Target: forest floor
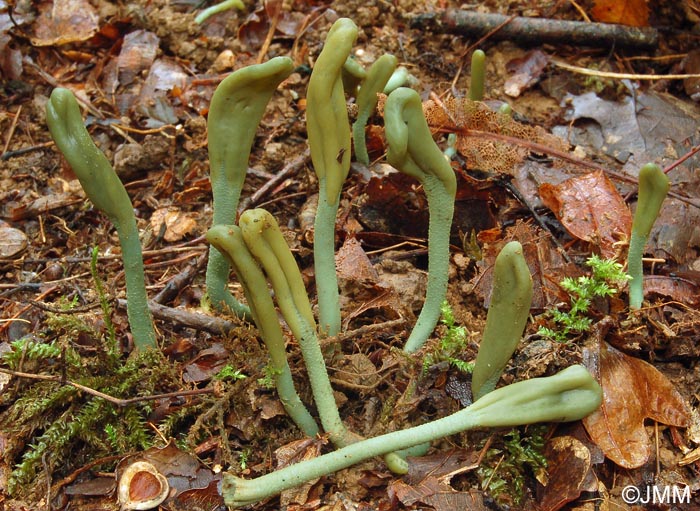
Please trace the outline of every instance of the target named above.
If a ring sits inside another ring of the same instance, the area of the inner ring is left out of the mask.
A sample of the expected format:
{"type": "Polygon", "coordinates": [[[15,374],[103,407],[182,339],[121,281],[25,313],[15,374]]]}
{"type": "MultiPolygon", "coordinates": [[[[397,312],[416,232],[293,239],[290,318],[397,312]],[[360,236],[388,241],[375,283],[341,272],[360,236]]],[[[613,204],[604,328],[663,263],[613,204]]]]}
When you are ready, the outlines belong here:
{"type": "MultiPolygon", "coordinates": [[[[583,362],[605,391],[602,411],[582,421],[463,433],[434,442],[428,455],[410,460],[410,472],[402,477],[390,473],[379,458],[364,462],[253,506],[255,510],[534,509],[700,509],[700,157],[679,161],[700,144],[699,11],[694,1],[596,2],[487,0],[470,12],[504,14],[506,22],[475,36],[454,33],[429,19],[461,5],[452,1],[259,1],[194,22],[202,6],[196,0],[64,0],[32,2],[0,0],[0,437],[0,509],[118,509],[116,483],[131,462],[145,459],[164,474],[171,488],[162,509],[224,509],[219,487],[222,469],[248,479],[331,449],[325,438],[307,439],[288,418],[271,383],[267,353],[253,324],[214,313],[205,303],[206,233],[212,222],[206,123],[209,102],[218,83],[231,71],[285,54],[296,68],[272,97],[254,141],[239,211],[260,206],[275,215],[295,256],[314,305],[313,220],[319,186],[306,145],[306,86],[331,24],[340,17],[350,17],[360,28],[353,55],[365,69],[384,53],[392,53],[409,72],[439,146],[446,149],[448,133],[457,135],[452,163],[459,183],[452,231],[447,312],[426,345],[414,355],[401,351],[424,301],[427,272],[427,202],[418,182],[388,166],[381,114],[371,117],[366,135],[372,165],[353,164],[341,196],[336,233],[343,332],[322,342],[341,414],[350,429],[366,437],[415,426],[455,412],[471,403],[469,364],[474,361],[484,327],[494,258],[506,241],[520,241],[535,284],[530,322],[499,385],[546,375],[583,362]],[[131,197],[141,235],[149,296],[153,298],[160,353],[135,354],[124,304],[125,284],[118,237],[110,221],[87,200],[74,174],[53,144],[45,122],[45,106],[54,87],[69,88],[79,99],[90,135],[112,163],[131,197]],[[592,274],[587,260],[593,254],[625,264],[640,167],[649,161],[667,170],[672,186],[645,249],[645,305],[630,312],[625,282],[610,282],[616,293],[592,299],[583,331],[563,331],[550,311],[569,311],[573,298],[561,285],[562,279],[592,274]],[[658,34],[657,44],[638,46],[578,39],[565,31],[525,41],[500,33],[519,16],[583,22],[584,13],[615,22],[611,7],[625,4],[624,18],[658,34]],[[476,116],[465,97],[470,86],[470,56],[477,47],[486,51],[486,109],[476,116]],[[512,106],[512,117],[494,114],[504,102],[512,106]],[[543,335],[542,326],[560,332],[556,339],[543,335]]],[[[303,402],[312,401],[299,346],[288,334],[289,362],[303,402]]],[[[232,274],[231,291],[242,299],[242,289],[232,274]]],[[[130,498],[138,500],[144,490],[133,482],[130,498]]]]}

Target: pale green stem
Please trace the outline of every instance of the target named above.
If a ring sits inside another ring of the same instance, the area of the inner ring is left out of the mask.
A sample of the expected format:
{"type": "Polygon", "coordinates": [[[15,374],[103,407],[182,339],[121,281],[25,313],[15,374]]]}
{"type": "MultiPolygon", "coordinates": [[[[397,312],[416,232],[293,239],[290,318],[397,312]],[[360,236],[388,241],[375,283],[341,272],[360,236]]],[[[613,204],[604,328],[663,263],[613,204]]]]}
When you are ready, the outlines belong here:
{"type": "Polygon", "coordinates": [[[358,107],[358,112],[356,120],[352,127],[355,153],[356,159],[365,165],[369,165],[369,157],[366,144],[365,133],[365,128],[370,117],[378,102],[378,93],[382,92],[397,66],[397,60],[395,56],[386,54],[382,56],[373,63],[360,87],[356,102],[358,107]]]}
{"type": "Polygon", "coordinates": [[[419,180],[423,186],[428,202],[430,217],[428,239],[429,247],[428,278],[425,302],[415,326],[403,350],[410,353],[420,349],[434,329],[439,319],[440,306],[444,299],[447,289],[449,262],[449,243],[456,190],[456,179],[453,170],[434,140],[423,113],[420,97],[415,91],[407,88],[398,88],[389,95],[385,107],[385,129],[388,146],[387,158],[390,164],[402,172],[419,180]]]}
{"type": "Polygon", "coordinates": [[[320,330],[323,335],[333,336],[339,334],[341,327],[341,319],[339,303],[339,294],[334,255],[335,251],[335,221],[342,186],[349,172],[351,151],[351,136],[342,80],[342,70],[357,36],[357,26],[348,18],[340,18],[331,27],[323,49],[314,66],[309,82],[307,93],[307,127],[309,147],[314,168],[319,180],[320,190],[319,207],[314,228],[314,253],[315,275],[318,297],[320,330]]]}
{"type": "Polygon", "coordinates": [[[84,126],[77,101],[70,90],[60,88],[54,89],[46,106],[47,123],[53,139],[77,176],[83,189],[96,208],[104,212],[116,228],[120,241],[125,274],[127,298],[127,313],[136,349],[143,350],[157,348],[156,337],[151,314],[148,306],[141,246],[139,239],[139,234],[131,201],[122,183],[104,154],[96,147],[84,126]]]}
{"type": "Polygon", "coordinates": [[[223,12],[232,8],[236,8],[240,10],[244,10],[245,6],[241,0],[225,0],[207,8],[201,11],[195,18],[195,22],[199,24],[203,23],[207,19],[213,15],[218,13],[223,12]]]}
{"type": "Polygon", "coordinates": [[[472,375],[472,390],[475,401],[493,391],[506,365],[522,336],[529,314],[532,297],[532,278],[523,254],[522,246],[518,241],[511,241],[503,247],[496,259],[493,272],[493,288],[484,332],[472,375]]]}
{"type": "MultiPolygon", "coordinates": [[[[320,346],[311,308],[297,264],[287,245],[276,221],[270,213],[262,209],[253,209],[243,213],[239,221],[243,237],[249,251],[258,261],[264,270],[275,292],[275,296],[282,314],[299,344],[307,371],[314,398],[323,428],[334,445],[341,447],[360,440],[360,436],[348,430],[341,419],[320,346]]],[[[405,473],[408,469],[408,465],[399,455],[389,453],[387,457],[387,467],[398,473],[405,473]]]]}
{"type": "Polygon", "coordinates": [[[552,376],[523,381],[495,390],[470,406],[444,418],[418,426],[358,442],[333,452],[289,466],[252,480],[246,480],[225,472],[222,492],[226,505],[234,508],[249,505],[328,474],[341,470],[370,458],[438,439],[470,429],[493,427],[510,427],[540,422],[580,420],[599,407],[602,400],[602,392],[599,385],[583,366],[572,366],[552,376]]]}
{"type": "Polygon", "coordinates": [[[360,63],[352,56],[348,56],[343,66],[341,73],[344,90],[355,98],[359,85],[366,79],[367,73],[360,63]]]}
{"type": "Polygon", "coordinates": [[[475,50],[472,55],[471,62],[471,77],[469,93],[469,99],[473,101],[482,101],[484,96],[485,82],[485,53],[481,50],[475,50]]]}
{"type": "Polygon", "coordinates": [[[330,203],[325,192],[327,185],[326,180],[319,180],[319,197],[314,226],[314,258],[315,276],[319,314],[320,331],[326,336],[333,336],[340,333],[341,325],[340,301],[335,262],[335,228],[338,202],[330,203]]]}
{"type": "MultiPolygon", "coordinates": [[[[213,200],[213,225],[230,225],[235,223],[239,199],[246,175],[251,148],[256,132],[270,98],[278,86],[293,70],[293,62],[288,57],[276,57],[265,63],[246,67],[234,72],[220,83],[213,95],[208,116],[208,144],[213,200]]],[[[233,297],[228,288],[230,266],[228,262],[216,248],[211,247],[206,274],[207,296],[213,307],[220,312],[229,309],[240,318],[249,314],[248,308],[233,297]]]]}
{"type": "Polygon", "coordinates": [[[349,443],[350,434],[341,420],[316,332],[316,328],[311,308],[298,267],[273,216],[267,211],[260,209],[253,209],[243,213],[239,221],[243,237],[248,249],[258,261],[264,270],[273,288],[278,305],[289,327],[299,343],[311,386],[314,398],[323,427],[333,443],[343,445],[349,443]]]}
{"type": "Polygon", "coordinates": [[[642,306],[643,298],[643,269],[642,260],[645,246],[652,228],[657,218],[670,186],[668,177],[658,165],[648,163],[640,169],[638,180],[639,186],[637,206],[633,222],[628,254],[628,273],[632,278],[629,284],[629,304],[631,309],[638,309],[642,306]]]}
{"type": "Polygon", "coordinates": [[[239,227],[219,225],[211,228],[207,234],[207,240],[218,248],[228,259],[243,287],[254,321],[269,352],[273,376],[279,397],[288,414],[306,436],[313,437],[320,433],[317,424],[297,394],[293,381],[290,368],[288,364],[284,338],[264,274],[245,244],[239,227]]]}

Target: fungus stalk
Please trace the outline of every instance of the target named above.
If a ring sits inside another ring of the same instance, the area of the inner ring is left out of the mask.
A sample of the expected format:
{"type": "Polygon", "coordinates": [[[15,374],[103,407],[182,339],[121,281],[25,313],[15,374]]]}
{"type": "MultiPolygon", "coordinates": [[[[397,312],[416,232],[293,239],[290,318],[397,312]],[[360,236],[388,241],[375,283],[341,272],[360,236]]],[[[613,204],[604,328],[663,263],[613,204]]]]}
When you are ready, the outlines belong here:
{"type": "MultiPolygon", "coordinates": [[[[235,223],[240,195],[246,175],[251,148],[257,129],[269,100],[280,83],[291,73],[293,66],[291,59],[284,57],[276,57],[265,63],[246,67],[231,74],[219,84],[212,98],[208,116],[208,146],[213,199],[213,225],[229,225],[235,223]]],[[[249,315],[249,309],[237,301],[228,290],[229,264],[225,257],[215,248],[211,246],[206,273],[207,296],[212,306],[220,312],[229,309],[239,317],[249,315]]]]}
{"type": "Polygon", "coordinates": [[[493,272],[493,288],[484,332],[472,375],[472,390],[475,401],[494,390],[502,372],[521,338],[529,315],[532,297],[532,278],[523,254],[522,246],[518,241],[512,241],[505,245],[497,256],[493,272]]]}
{"type": "Polygon", "coordinates": [[[273,376],[279,397],[287,413],[307,437],[315,437],[319,432],[317,423],[308,411],[296,392],[287,358],[284,338],[264,274],[245,244],[239,227],[219,225],[211,228],[207,234],[207,240],[219,250],[229,260],[244,290],[251,314],[269,353],[273,376]]]}
{"type": "Polygon", "coordinates": [[[640,170],[638,179],[639,186],[637,206],[633,221],[628,254],[628,273],[632,277],[629,284],[629,305],[632,310],[641,308],[643,300],[643,268],[642,259],[645,246],[653,225],[657,218],[670,186],[668,177],[657,165],[649,163],[643,166],[640,170]]]}
{"type": "Polygon", "coordinates": [[[278,305],[289,327],[299,343],[315,401],[324,431],[328,434],[332,443],[336,445],[346,445],[354,440],[342,421],[339,414],[316,332],[316,325],[300,272],[293,256],[287,245],[276,221],[270,213],[261,209],[254,209],[243,212],[239,222],[245,244],[264,270],[273,288],[278,305]]]}
{"type": "Polygon", "coordinates": [[[372,457],[403,449],[475,428],[506,427],[553,421],[562,422],[578,420],[588,415],[598,408],[602,400],[602,389],[584,367],[577,365],[568,368],[552,376],[523,381],[500,388],[488,394],[468,407],[446,417],[422,425],[361,441],[324,455],[292,465],[252,480],[246,480],[228,473],[224,474],[222,492],[226,505],[234,508],[249,505],[304,483],[364,461],[372,457]]]}
{"type": "MultiPolygon", "coordinates": [[[[277,302],[284,318],[299,344],[322,425],[334,445],[340,448],[363,439],[360,436],[348,430],[342,420],[339,413],[321,349],[311,308],[297,264],[287,245],[276,221],[270,213],[262,209],[253,209],[243,213],[240,218],[240,225],[243,238],[250,252],[257,260],[265,272],[273,288],[277,302]]],[[[389,453],[385,458],[388,468],[397,473],[407,473],[408,465],[399,454],[389,453]]]]}
{"type": "Polygon", "coordinates": [[[423,187],[428,201],[429,211],[428,255],[428,276],[426,297],[421,312],[403,350],[410,354],[421,348],[434,329],[439,319],[440,307],[447,291],[449,259],[449,243],[456,190],[456,178],[450,165],[433,139],[422,109],[420,97],[414,90],[406,88],[398,88],[389,95],[385,107],[385,129],[388,146],[387,158],[390,164],[402,172],[419,180],[423,187]]]}
{"type": "Polygon", "coordinates": [[[241,0],[224,0],[201,11],[195,18],[195,23],[201,24],[213,15],[234,8],[241,10],[245,10],[245,6],[241,0]]]}
{"type": "Polygon", "coordinates": [[[483,101],[485,86],[485,53],[481,50],[475,50],[472,55],[471,62],[471,74],[469,94],[469,99],[472,101],[483,101]]]}
{"type": "Polygon", "coordinates": [[[78,103],[70,90],[57,88],[52,91],[51,96],[46,106],[47,123],[53,139],[78,178],[84,191],[95,207],[105,213],[116,229],[120,240],[125,275],[127,299],[127,314],[135,346],[140,351],[157,348],[156,337],[151,314],[148,306],[141,246],[132,203],[122,183],[104,154],[96,147],[83,123],[78,103]]]}
{"type": "Polygon", "coordinates": [[[378,102],[378,93],[382,92],[396,68],[397,64],[397,59],[392,55],[387,54],[382,56],[374,62],[367,73],[366,78],[362,81],[357,98],[358,114],[355,122],[352,127],[354,146],[356,159],[365,165],[369,165],[369,157],[366,144],[365,133],[365,128],[370,117],[378,102]]]}
{"type": "Polygon", "coordinates": [[[314,228],[314,259],[319,311],[320,332],[327,337],[337,335],[341,328],[339,293],[335,262],[335,223],[342,186],[349,172],[351,151],[351,136],[342,80],[342,71],[357,36],[357,26],[348,18],[340,18],[334,23],[329,32],[324,47],[315,64],[309,82],[307,93],[307,131],[312,162],[319,181],[319,201],[314,228]]]}

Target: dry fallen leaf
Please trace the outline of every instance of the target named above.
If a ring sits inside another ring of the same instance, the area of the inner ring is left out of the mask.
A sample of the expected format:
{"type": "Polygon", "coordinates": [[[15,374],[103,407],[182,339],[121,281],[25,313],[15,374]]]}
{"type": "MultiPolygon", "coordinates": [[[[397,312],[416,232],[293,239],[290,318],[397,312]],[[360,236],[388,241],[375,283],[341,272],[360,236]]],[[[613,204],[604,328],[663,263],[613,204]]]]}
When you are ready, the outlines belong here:
{"type": "Polygon", "coordinates": [[[97,13],[87,0],[54,0],[54,2],[41,3],[40,14],[35,23],[35,36],[31,38],[32,44],[36,46],[45,46],[60,45],[75,42],[85,41],[93,36],[97,32],[99,19],[97,13]]]}
{"type": "Polygon", "coordinates": [[[474,470],[478,465],[479,453],[462,449],[412,459],[407,476],[392,483],[389,488],[389,492],[397,498],[403,505],[412,506],[419,502],[429,505],[436,511],[449,511],[457,509],[463,509],[473,511],[481,511],[486,509],[481,492],[477,491],[457,491],[450,484],[452,478],[458,474],[474,470]]]}
{"type": "Polygon", "coordinates": [[[26,248],[28,243],[27,236],[20,230],[12,227],[8,224],[6,222],[0,221],[0,239],[4,240],[0,247],[0,258],[10,258],[14,257],[20,253],[26,248]]]}
{"type": "Polygon", "coordinates": [[[649,25],[649,8],[646,0],[596,0],[594,6],[591,11],[591,15],[594,20],[600,22],[621,24],[630,26],[643,27],[649,25]]]}
{"type": "Polygon", "coordinates": [[[545,183],[540,187],[540,193],[543,203],[551,210],[566,229],[577,238],[598,245],[604,258],[614,258],[619,252],[616,244],[623,240],[628,239],[631,228],[632,218],[629,209],[611,181],[600,171],[571,178],[557,185],[545,183]]]}
{"type": "Polygon", "coordinates": [[[158,234],[165,224],[165,230],[163,235],[163,239],[168,242],[174,242],[179,241],[185,236],[191,232],[196,228],[196,221],[188,213],[182,212],[179,208],[172,207],[168,208],[161,208],[154,211],[151,217],[151,226],[154,232],[158,234]]]}
{"type": "Polygon", "coordinates": [[[612,461],[625,468],[638,468],[646,463],[652,451],[652,442],[644,428],[644,419],[649,418],[664,424],[685,428],[690,422],[690,412],[686,403],[670,381],[652,365],[644,361],[627,355],[601,340],[599,344],[597,378],[603,390],[603,403],[598,410],[583,420],[583,424],[592,439],[612,461]]]}
{"type": "Polygon", "coordinates": [[[548,481],[540,496],[538,504],[541,511],[556,511],[561,508],[567,503],[577,499],[584,489],[588,474],[591,468],[591,454],[588,448],[579,440],[571,436],[560,436],[552,439],[547,443],[545,453],[547,464],[548,481]]]}

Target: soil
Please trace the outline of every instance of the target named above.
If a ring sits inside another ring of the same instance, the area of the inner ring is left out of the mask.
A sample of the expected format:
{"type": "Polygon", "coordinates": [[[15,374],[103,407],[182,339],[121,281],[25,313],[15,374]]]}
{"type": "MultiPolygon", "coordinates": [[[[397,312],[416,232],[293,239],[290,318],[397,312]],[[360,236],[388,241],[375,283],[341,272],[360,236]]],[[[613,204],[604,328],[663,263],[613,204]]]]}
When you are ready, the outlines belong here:
{"type": "MultiPolygon", "coordinates": [[[[564,277],[586,275],[589,254],[626,254],[626,232],[609,241],[572,232],[564,217],[582,216],[586,206],[566,204],[557,212],[540,195],[540,184],[559,185],[566,179],[604,169],[625,211],[636,202],[636,168],[649,159],[667,167],[700,143],[692,80],[631,80],[578,74],[548,62],[515,97],[504,92],[517,64],[539,50],[569,65],[613,72],[662,75],[699,72],[688,55],[697,47],[698,17],[690,2],[655,2],[651,23],[663,29],[656,49],[571,46],[566,40],[540,45],[456,35],[409,23],[413,15],[460,7],[453,1],[271,1],[225,11],[198,25],[196,2],[159,0],[90,1],[98,25],[62,44],[47,44],[45,12],[53,2],[0,2],[1,133],[4,146],[0,168],[0,238],[6,240],[0,254],[0,353],[14,353],[25,339],[79,353],[84,367],[103,377],[102,351],[109,332],[90,264],[93,246],[98,250],[97,273],[104,282],[121,359],[127,361],[134,348],[122,300],[126,297],[119,241],[112,224],[85,197],[73,173],[52,143],[45,121],[45,105],[54,86],[69,87],[81,101],[91,136],[115,167],[132,200],[142,238],[149,295],[165,306],[155,322],[165,361],[162,372],[145,370],[143,388],[133,387],[122,398],[205,389],[212,394],[164,398],[135,408],[152,437],[144,444],[161,448],[173,437],[179,451],[196,456],[209,475],[225,470],[250,479],[301,458],[277,449],[298,447],[305,455],[332,450],[323,437],[307,444],[266,383],[267,356],[256,328],[237,318],[220,315],[206,307],[204,269],[208,248],[204,236],[212,221],[205,118],[213,89],[230,71],[280,55],[290,55],[297,67],[272,98],[255,139],[240,208],[264,207],[278,219],[299,265],[314,307],[313,230],[317,182],[306,146],[305,101],[308,78],[333,20],[349,16],[360,28],[354,56],[365,68],[386,52],[396,55],[435,117],[459,104],[470,86],[470,55],[477,46],[487,52],[486,95],[490,110],[507,101],[513,112],[513,135],[506,144],[476,135],[458,140],[458,154],[452,161],[460,182],[452,233],[448,301],[463,337],[456,349],[442,342],[452,329],[442,321],[424,348],[410,357],[400,351],[422,306],[427,276],[427,203],[418,183],[396,172],[385,161],[382,117],[373,116],[368,131],[371,167],[354,162],[343,191],[337,225],[337,246],[347,260],[338,260],[344,333],[322,342],[341,414],[351,431],[370,437],[444,417],[470,404],[469,376],[458,367],[475,359],[485,322],[494,256],[506,240],[522,242],[536,286],[530,322],[499,385],[552,374],[571,365],[614,356],[635,375],[648,370],[634,364],[641,360],[659,372],[628,383],[640,399],[614,394],[609,410],[625,416],[627,402],[638,401],[640,441],[650,454],[632,468],[589,437],[590,423],[516,428],[520,457],[513,452],[513,430],[468,432],[437,441],[404,478],[391,474],[378,458],[332,474],[298,491],[257,504],[252,509],[643,509],[625,501],[625,487],[690,488],[690,502],[644,509],[700,509],[700,424],[697,413],[700,383],[700,254],[698,157],[692,157],[670,172],[675,201],[660,218],[646,250],[656,279],[642,311],[629,314],[626,290],[591,304],[591,327],[562,343],[543,338],[537,328],[553,325],[550,309],[568,310],[570,298],[558,284],[564,277]],[[608,149],[629,132],[615,132],[616,112],[629,98],[660,98],[648,117],[660,128],[643,131],[645,146],[627,158],[608,149]],[[588,453],[588,466],[577,471],[563,459],[573,441],[588,453]],[[571,108],[582,108],[583,97],[613,112],[608,125],[589,110],[574,118],[571,108]],[[218,380],[214,377],[226,364],[246,377],[218,380]],[[128,36],[139,39],[125,56],[128,36]],[[204,327],[195,319],[205,317],[217,322],[204,327]]],[[[113,475],[118,461],[140,449],[108,447],[106,430],[72,440],[63,454],[48,452],[20,490],[9,486],[18,462],[53,421],[74,421],[72,405],[42,402],[48,411],[19,431],[12,424],[35,382],[30,375],[54,375],[63,383],[67,361],[57,356],[46,366],[28,359],[2,365],[30,376],[0,374],[0,505],[7,509],[117,509],[113,475]]],[[[580,21],[575,2],[491,0],[474,6],[476,11],[580,21]]],[[[162,509],[197,509],[196,498],[223,509],[218,492],[196,471],[190,474],[189,498],[180,486],[162,509]]],[[[290,365],[303,401],[312,402],[298,343],[287,333],[290,365]]],[[[433,125],[440,148],[447,147],[446,129],[433,125]]],[[[232,292],[243,300],[243,292],[232,275],[232,292]]],[[[160,455],[173,466],[176,455],[166,450],[160,455]]]]}

